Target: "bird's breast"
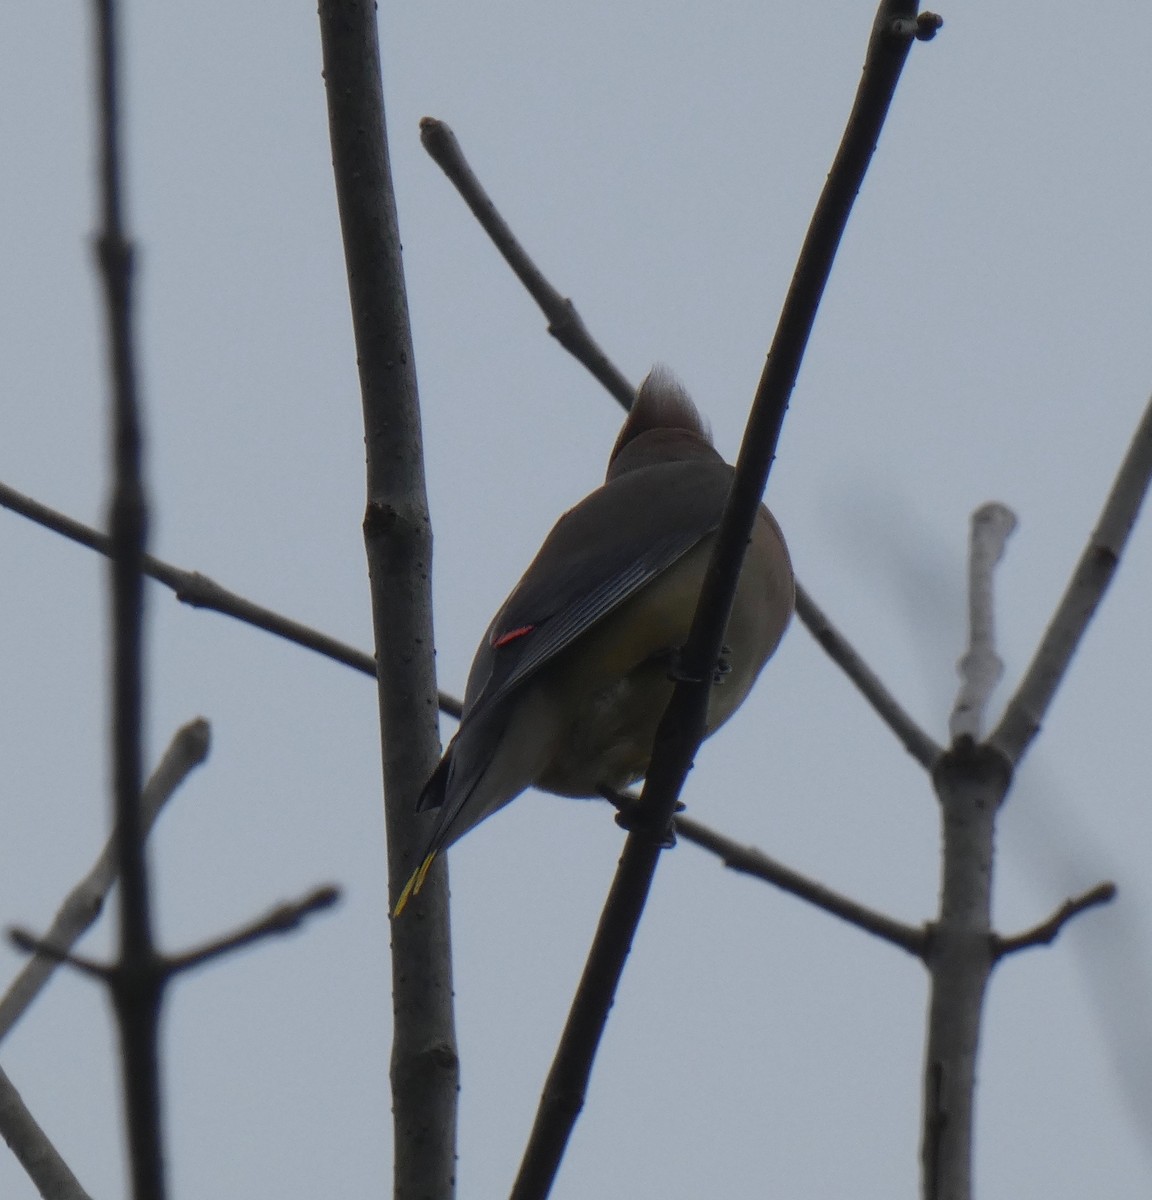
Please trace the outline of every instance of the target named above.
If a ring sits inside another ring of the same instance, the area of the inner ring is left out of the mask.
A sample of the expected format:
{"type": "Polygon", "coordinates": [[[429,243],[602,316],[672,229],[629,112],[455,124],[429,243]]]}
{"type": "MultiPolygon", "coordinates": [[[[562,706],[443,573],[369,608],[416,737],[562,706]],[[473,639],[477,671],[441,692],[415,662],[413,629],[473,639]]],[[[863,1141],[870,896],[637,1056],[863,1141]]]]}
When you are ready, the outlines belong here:
{"type": "MultiPolygon", "coordinates": [[[[675,686],[671,676],[676,654],[686,641],[712,547],[710,536],[567,648],[534,682],[538,703],[543,701],[554,713],[556,735],[546,766],[534,782],[545,790],[568,796],[595,796],[601,787],[623,788],[643,777],[649,767],[656,731],[675,686]]],[[[777,630],[768,638],[764,580],[744,571],[726,636],[729,671],[712,687],[706,732],[715,731],[744,700],[780,634],[777,630]]]]}

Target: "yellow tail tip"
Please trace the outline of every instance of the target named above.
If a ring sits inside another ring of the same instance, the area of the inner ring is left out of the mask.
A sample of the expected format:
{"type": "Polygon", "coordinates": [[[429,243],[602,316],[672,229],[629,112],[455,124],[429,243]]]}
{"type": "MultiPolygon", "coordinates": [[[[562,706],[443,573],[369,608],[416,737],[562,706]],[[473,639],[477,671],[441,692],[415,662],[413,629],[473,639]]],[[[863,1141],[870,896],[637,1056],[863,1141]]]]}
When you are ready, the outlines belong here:
{"type": "Polygon", "coordinates": [[[391,914],[393,919],[400,916],[408,904],[411,898],[418,894],[423,886],[427,875],[438,852],[434,851],[427,855],[419,867],[408,880],[401,892],[391,914]]]}

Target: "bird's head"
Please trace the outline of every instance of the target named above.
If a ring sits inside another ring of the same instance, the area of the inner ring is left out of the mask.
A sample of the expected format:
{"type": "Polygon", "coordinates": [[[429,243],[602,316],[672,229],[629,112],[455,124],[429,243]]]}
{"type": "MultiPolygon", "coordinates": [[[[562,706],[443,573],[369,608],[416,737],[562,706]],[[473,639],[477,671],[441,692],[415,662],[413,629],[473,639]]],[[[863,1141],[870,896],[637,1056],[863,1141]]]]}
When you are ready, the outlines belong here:
{"type": "Polygon", "coordinates": [[[656,365],[642,383],[610,456],[606,480],[610,481],[623,473],[656,463],[719,456],[713,447],[710,431],[686,391],[665,366],[656,365]]]}

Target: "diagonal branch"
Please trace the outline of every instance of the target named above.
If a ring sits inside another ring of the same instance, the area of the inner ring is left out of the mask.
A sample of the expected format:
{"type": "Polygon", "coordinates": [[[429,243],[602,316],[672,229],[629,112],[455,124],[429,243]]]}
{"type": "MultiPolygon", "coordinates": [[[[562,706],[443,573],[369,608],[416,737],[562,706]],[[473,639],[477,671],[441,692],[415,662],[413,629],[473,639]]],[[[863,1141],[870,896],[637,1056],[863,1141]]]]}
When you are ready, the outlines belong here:
{"type": "MultiPolygon", "coordinates": [[[[779,862],[755,847],[740,843],[682,814],[684,805],[677,803],[673,837],[667,841],[671,846],[679,837],[717,856],[726,867],[764,881],[923,959],[930,943],[925,929],[900,922],[856,902],[779,862]]],[[[641,797],[631,791],[622,791],[605,787],[600,790],[600,795],[618,810],[618,822],[628,829],[637,812],[641,797]]]]}
{"type": "Polygon", "coordinates": [[[712,669],[718,657],[746,547],[765,486],[788,403],[841,236],[873,152],[914,34],[896,25],[916,18],[916,0],[881,0],[856,101],[804,243],[756,395],[736,467],[736,473],[682,660],[687,679],[678,683],[659,727],[641,799],[648,816],[630,833],[545,1088],[511,1200],[535,1200],[548,1195],[582,1104],[593,1062],[654,875],[664,836],[671,822],[677,798],[703,734],[712,669]]]}
{"type": "Polygon", "coordinates": [[[1070,898],[1044,921],[1030,929],[1011,936],[995,936],[994,941],[994,957],[997,961],[1005,956],[1025,949],[1051,944],[1067,924],[1077,916],[1095,907],[1111,903],[1117,895],[1116,885],[1111,882],[1103,882],[1081,895],[1070,898]]]}
{"type": "Polygon", "coordinates": [[[16,1087],[4,1071],[0,1069],[0,1133],[44,1200],[92,1200],[26,1106],[16,1087]]]}
{"type": "Polygon", "coordinates": [[[836,628],[797,580],[796,589],[796,612],[817,642],[855,685],[874,710],[896,735],[909,753],[930,772],[942,753],[942,747],[923,730],[903,708],[859,654],[836,628]]]}
{"type": "Polygon", "coordinates": [[[548,331],[612,393],[625,409],[631,408],[636,390],[610,360],[588,331],[571,300],[564,297],[552,286],[519,242],[469,165],[453,132],[446,123],[426,116],[420,123],[421,140],[425,149],[452,182],[494,244],[548,319],[548,331]]]}
{"type": "Polygon", "coordinates": [[[920,958],[925,955],[928,939],[923,929],[894,919],[867,907],[786,866],[754,847],[741,844],[689,818],[677,816],[674,823],[677,835],[717,855],[726,867],[756,877],[920,958]]]}
{"type": "Polygon", "coordinates": [[[1094,530],[1027,671],[989,740],[1014,764],[1020,761],[1037,733],[1074,654],[1112,578],[1145,497],[1152,475],[1152,400],[1144,412],[1094,530]]]}
{"type": "Polygon", "coordinates": [[[299,928],[307,917],[333,906],[340,898],[339,889],[329,884],[316,889],[298,901],[281,904],[232,933],[203,946],[164,959],[164,970],[170,976],[198,967],[212,960],[271,936],[292,932],[299,928]]]}
{"type": "MultiPolygon", "coordinates": [[[[373,656],[320,631],[251,601],[228,589],[202,573],[183,569],[146,554],[143,568],[146,575],[169,588],[180,601],[194,607],[206,608],[256,627],[374,677],[377,668],[373,656]]],[[[31,498],[0,482],[0,505],[103,555],[111,555],[110,541],[107,536],[87,525],[31,498]]],[[[438,693],[440,711],[457,718],[461,715],[461,701],[446,693],[438,693]]]]}

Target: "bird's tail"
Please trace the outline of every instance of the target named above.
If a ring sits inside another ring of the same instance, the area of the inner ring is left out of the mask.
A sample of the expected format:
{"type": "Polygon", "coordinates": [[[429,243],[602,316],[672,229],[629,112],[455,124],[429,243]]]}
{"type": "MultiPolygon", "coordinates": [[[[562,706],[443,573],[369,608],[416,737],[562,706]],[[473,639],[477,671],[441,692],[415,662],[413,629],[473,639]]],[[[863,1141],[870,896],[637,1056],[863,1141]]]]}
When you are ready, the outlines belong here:
{"type": "Polygon", "coordinates": [[[391,913],[392,918],[398,918],[406,907],[411,898],[419,893],[425,881],[427,875],[439,851],[433,849],[424,859],[418,868],[407,881],[391,913]]]}

